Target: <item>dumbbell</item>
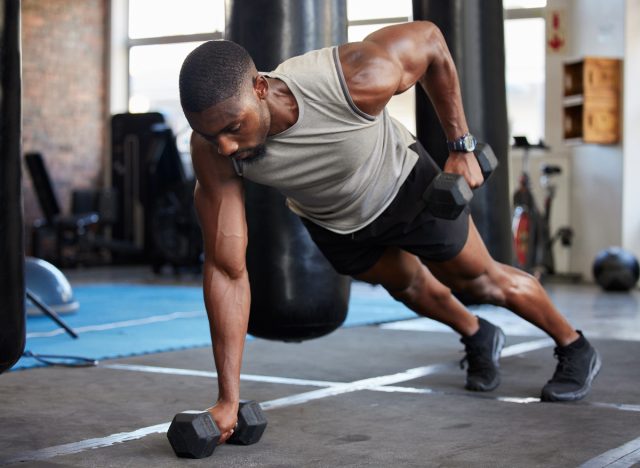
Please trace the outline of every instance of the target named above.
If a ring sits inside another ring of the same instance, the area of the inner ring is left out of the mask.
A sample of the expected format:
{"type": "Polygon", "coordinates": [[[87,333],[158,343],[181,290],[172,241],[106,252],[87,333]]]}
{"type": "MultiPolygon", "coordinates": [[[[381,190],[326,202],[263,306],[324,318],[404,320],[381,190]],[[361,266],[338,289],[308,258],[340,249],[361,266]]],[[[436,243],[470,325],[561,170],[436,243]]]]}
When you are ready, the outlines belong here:
{"type": "MultiPolygon", "coordinates": [[[[423,194],[422,198],[427,208],[432,215],[439,218],[448,219],[456,219],[468,204],[474,195],[463,176],[456,174],[441,172],[433,179],[423,194]]],[[[485,181],[488,179],[499,163],[492,149],[488,144],[478,143],[474,152],[474,154],[478,162],[485,181]]]]}
{"type": "Polygon", "coordinates": [[[477,143],[474,152],[474,154],[480,166],[484,179],[483,185],[486,182],[498,165],[498,161],[492,149],[489,144],[483,143],[477,143]]]}
{"type": "MultiPolygon", "coordinates": [[[[167,437],[176,455],[183,458],[194,458],[198,459],[210,456],[214,451],[221,436],[221,432],[208,411],[184,411],[175,416],[167,432],[167,437]]],[[[230,444],[243,445],[250,445],[259,441],[267,426],[267,420],[258,402],[242,400],[238,412],[238,422],[232,436],[226,442],[230,444]]]]}

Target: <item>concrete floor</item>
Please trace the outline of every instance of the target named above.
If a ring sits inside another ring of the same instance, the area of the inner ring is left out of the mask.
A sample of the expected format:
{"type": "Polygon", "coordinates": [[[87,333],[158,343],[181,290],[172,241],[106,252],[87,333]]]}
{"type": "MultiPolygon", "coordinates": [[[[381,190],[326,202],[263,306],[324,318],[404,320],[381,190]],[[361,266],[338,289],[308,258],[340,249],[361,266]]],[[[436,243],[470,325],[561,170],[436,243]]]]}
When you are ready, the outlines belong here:
{"type": "Polygon", "coordinates": [[[261,442],[250,447],[220,446],[209,460],[176,459],[165,436],[166,426],[176,412],[210,406],[216,397],[216,381],[212,376],[183,370],[214,371],[210,348],[202,348],[105,361],[94,369],[40,368],[0,375],[0,465],[46,467],[119,467],[228,466],[237,467],[452,466],[558,467],[591,466],[640,466],[640,367],[637,357],[640,353],[640,292],[606,296],[592,286],[554,285],[548,287],[556,303],[602,352],[604,367],[588,398],[578,403],[539,403],[539,390],[554,371],[553,344],[529,326],[500,310],[482,309],[479,313],[501,324],[509,336],[502,361],[503,383],[497,390],[484,395],[463,390],[464,372],[458,367],[462,349],[456,335],[422,320],[401,322],[392,325],[342,329],[326,337],[298,345],[255,340],[246,343],[242,397],[261,401],[270,423],[261,442]]]}

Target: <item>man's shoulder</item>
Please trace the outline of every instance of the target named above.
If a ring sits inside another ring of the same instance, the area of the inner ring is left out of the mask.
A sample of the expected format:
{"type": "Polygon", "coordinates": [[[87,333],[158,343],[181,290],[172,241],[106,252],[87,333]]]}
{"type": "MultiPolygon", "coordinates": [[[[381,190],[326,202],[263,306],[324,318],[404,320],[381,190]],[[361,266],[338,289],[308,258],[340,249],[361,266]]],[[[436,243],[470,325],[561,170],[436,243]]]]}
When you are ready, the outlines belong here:
{"type": "Polygon", "coordinates": [[[328,61],[332,61],[333,52],[336,46],[335,46],[312,50],[302,54],[291,57],[280,63],[273,72],[276,73],[285,73],[283,74],[297,73],[314,72],[314,66],[324,64],[328,61]]]}
{"type": "Polygon", "coordinates": [[[209,189],[213,189],[222,186],[223,183],[236,179],[240,179],[234,166],[231,159],[220,155],[214,149],[212,144],[198,134],[194,132],[191,139],[191,155],[194,172],[199,183],[209,189]]]}

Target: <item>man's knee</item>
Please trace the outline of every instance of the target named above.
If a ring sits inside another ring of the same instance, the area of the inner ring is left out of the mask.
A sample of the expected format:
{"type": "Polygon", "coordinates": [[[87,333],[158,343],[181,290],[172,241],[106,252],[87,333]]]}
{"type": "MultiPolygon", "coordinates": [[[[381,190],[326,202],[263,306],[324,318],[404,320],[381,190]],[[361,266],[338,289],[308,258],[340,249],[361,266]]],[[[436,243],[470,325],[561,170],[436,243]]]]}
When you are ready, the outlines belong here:
{"type": "Polygon", "coordinates": [[[450,289],[441,283],[434,277],[428,273],[426,267],[422,266],[417,268],[414,275],[410,278],[401,286],[397,284],[392,287],[386,287],[387,290],[394,299],[406,304],[410,304],[426,300],[435,304],[443,304],[450,300],[452,296],[450,289]]]}

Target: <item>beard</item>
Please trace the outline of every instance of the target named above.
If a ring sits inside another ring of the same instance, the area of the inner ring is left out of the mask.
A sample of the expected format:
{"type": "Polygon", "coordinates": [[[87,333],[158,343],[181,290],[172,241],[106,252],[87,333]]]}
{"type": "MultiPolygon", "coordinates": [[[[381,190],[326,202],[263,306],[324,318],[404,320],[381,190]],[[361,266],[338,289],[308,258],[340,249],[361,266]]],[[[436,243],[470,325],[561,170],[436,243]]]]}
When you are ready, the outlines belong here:
{"type": "Polygon", "coordinates": [[[260,144],[255,147],[240,151],[234,154],[233,157],[247,164],[254,164],[261,160],[265,157],[267,153],[266,148],[266,144],[260,144]]]}

